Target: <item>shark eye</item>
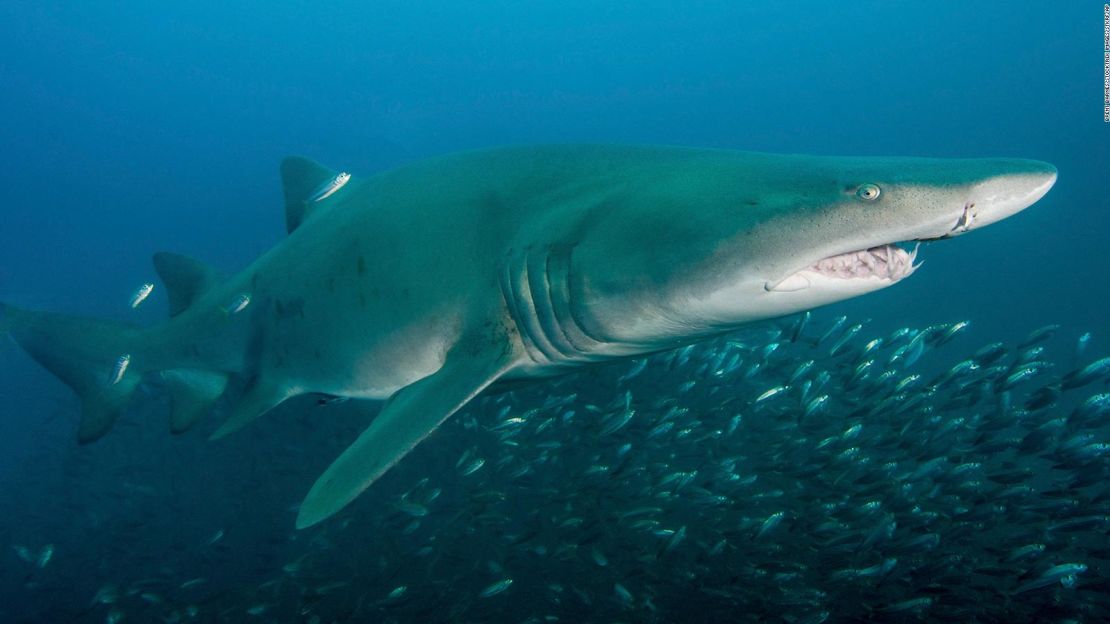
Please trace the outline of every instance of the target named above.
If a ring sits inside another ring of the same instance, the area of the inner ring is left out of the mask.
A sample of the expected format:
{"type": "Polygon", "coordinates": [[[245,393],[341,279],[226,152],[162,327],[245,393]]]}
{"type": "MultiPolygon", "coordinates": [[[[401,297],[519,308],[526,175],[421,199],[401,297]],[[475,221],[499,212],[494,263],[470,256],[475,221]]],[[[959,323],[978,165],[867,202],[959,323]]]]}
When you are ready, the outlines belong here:
{"type": "Polygon", "coordinates": [[[868,201],[874,201],[880,196],[881,190],[877,185],[871,184],[863,184],[857,190],[856,195],[861,199],[868,201]]]}

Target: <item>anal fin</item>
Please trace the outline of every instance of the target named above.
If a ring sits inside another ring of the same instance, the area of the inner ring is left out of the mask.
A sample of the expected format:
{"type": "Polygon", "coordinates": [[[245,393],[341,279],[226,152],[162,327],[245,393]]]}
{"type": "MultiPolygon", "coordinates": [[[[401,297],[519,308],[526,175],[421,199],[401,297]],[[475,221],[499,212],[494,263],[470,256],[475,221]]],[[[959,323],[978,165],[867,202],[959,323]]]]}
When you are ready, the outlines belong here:
{"type": "Polygon", "coordinates": [[[160,373],[168,386],[172,401],[171,432],[177,434],[185,432],[209,412],[226,389],[228,378],[224,373],[192,369],[170,369],[160,373]]]}
{"type": "Polygon", "coordinates": [[[248,385],[239,401],[234,405],[228,417],[215,432],[211,433],[210,440],[217,440],[237,431],[284,401],[294,394],[285,385],[275,383],[263,377],[255,377],[248,385]]]}
{"type": "Polygon", "coordinates": [[[483,352],[457,346],[448,353],[444,365],[435,373],[399,390],[387,403],[372,423],[327,469],[314,484],[301,506],[296,522],[296,528],[305,528],[326,519],[346,506],[450,416],[502,375],[511,364],[506,350],[494,347],[492,352],[483,352]]]}

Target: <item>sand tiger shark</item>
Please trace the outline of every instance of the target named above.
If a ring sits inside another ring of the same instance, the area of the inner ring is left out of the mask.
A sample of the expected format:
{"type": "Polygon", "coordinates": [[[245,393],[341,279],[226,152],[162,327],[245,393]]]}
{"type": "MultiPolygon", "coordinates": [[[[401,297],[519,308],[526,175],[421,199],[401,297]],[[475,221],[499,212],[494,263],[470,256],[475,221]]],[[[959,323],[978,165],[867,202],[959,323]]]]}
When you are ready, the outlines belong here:
{"type": "Polygon", "coordinates": [[[158,252],[153,263],[168,292],[170,319],[154,327],[142,327],[2,307],[3,324],[28,354],[74,389],[83,402],[78,441],[89,443],[107,432],[144,376],[161,375],[172,397],[171,430],[184,432],[210,411],[230,387],[226,419],[211,436],[217,439],[238,430],[292,396],[309,393],[386,401],[380,413],[312,485],[295,521],[298,528],[314,525],[346,506],[447,418],[488,388],[561,374],[588,364],[658,352],[728,332],[746,323],[788,315],[892,286],[915,272],[914,255],[900,244],[954,237],[1013,215],[1040,199],[1056,181],[1056,168],[1044,162],[1016,159],[948,159],[803,156],[670,147],[585,145],[499,148],[444,156],[360,179],[295,156],[281,163],[288,238],[230,278],[186,256],[158,252]]]}

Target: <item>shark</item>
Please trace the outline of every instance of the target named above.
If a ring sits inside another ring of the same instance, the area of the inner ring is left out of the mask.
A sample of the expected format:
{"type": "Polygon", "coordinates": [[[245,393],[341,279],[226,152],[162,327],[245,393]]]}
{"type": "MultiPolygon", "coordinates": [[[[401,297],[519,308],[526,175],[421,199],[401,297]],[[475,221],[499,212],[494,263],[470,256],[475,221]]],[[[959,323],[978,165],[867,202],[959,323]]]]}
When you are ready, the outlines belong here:
{"type": "Polygon", "coordinates": [[[661,146],[559,145],[495,148],[441,156],[359,179],[298,156],[280,164],[288,237],[234,276],[182,255],[159,251],[152,260],[169,298],[169,320],[150,327],[0,306],[0,323],[31,357],[70,386],[82,402],[78,441],[88,443],[106,434],[144,378],[159,377],[171,396],[170,430],[186,432],[214,410],[227,413],[210,438],[229,436],[291,397],[308,393],[385,401],[379,413],[313,484],[298,511],[297,528],[313,526],[345,507],[449,417],[481,393],[559,375],[593,364],[659,352],[713,337],[757,321],[782,317],[893,286],[916,271],[916,242],[953,238],[1011,216],[1043,198],[1057,179],[1057,169],[1042,161],[1005,158],[832,157],[661,146]]]}

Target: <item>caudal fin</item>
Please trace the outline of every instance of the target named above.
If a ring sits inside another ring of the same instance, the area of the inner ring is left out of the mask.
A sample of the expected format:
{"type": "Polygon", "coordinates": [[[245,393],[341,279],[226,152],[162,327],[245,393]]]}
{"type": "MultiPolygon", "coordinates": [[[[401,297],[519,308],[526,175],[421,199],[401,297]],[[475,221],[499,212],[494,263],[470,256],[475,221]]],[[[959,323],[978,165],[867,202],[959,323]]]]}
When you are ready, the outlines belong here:
{"type": "Polygon", "coordinates": [[[0,303],[0,328],[5,326],[17,343],[35,360],[71,387],[81,399],[83,408],[77,439],[82,443],[94,441],[106,433],[123,410],[141,378],[140,370],[131,359],[130,352],[137,330],[132,327],[114,322],[86,319],[43,312],[25,311],[0,303]]]}

